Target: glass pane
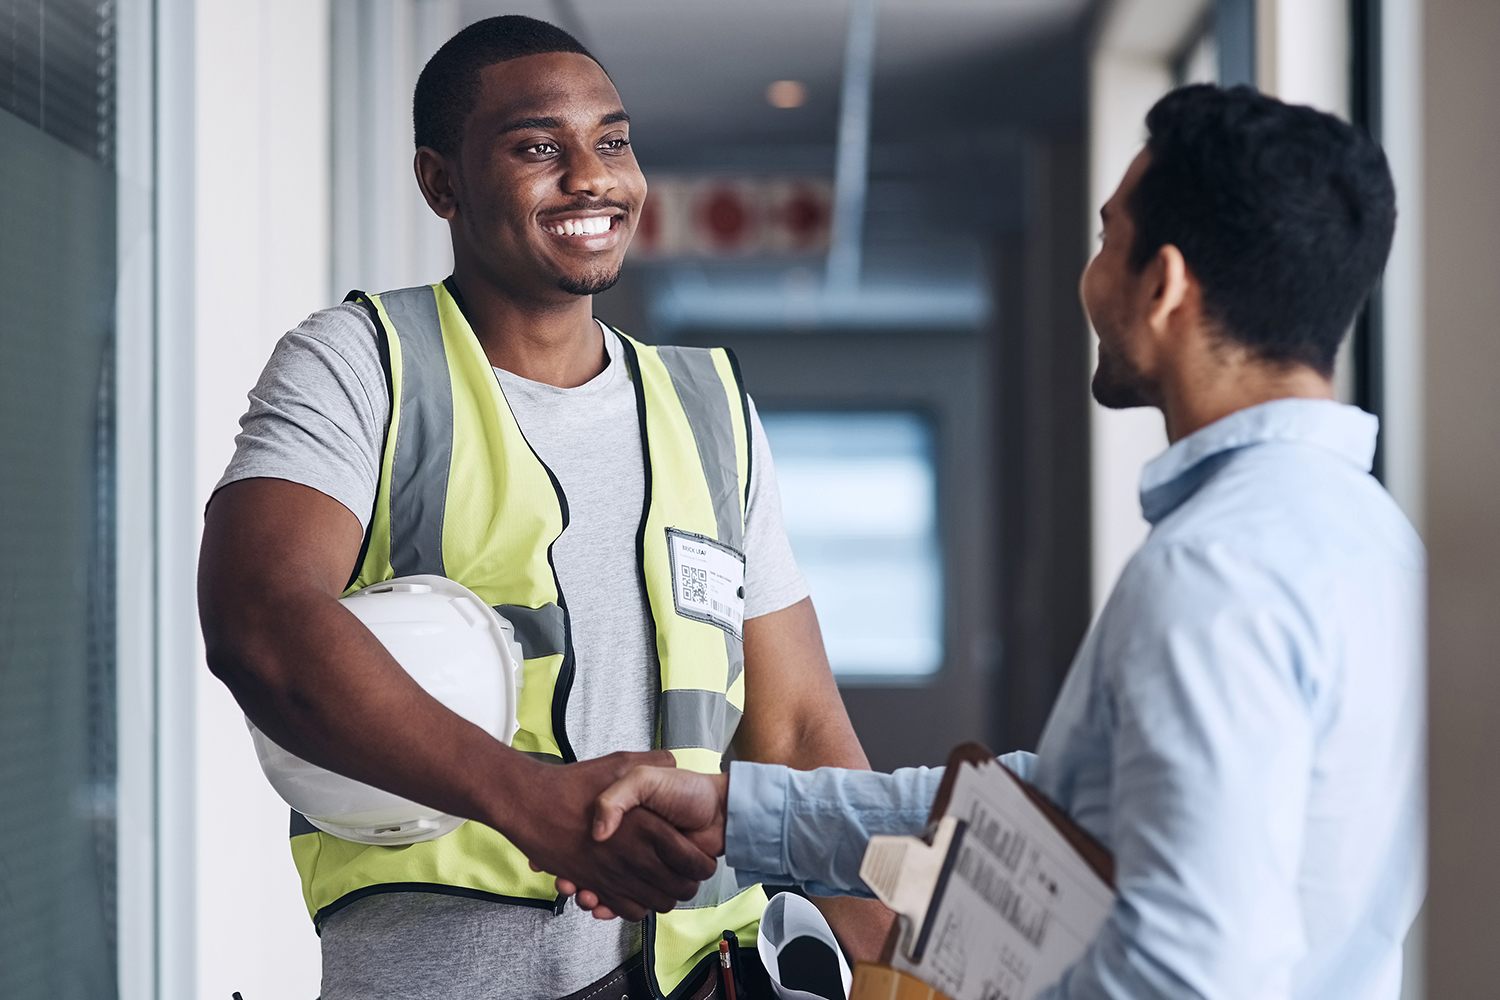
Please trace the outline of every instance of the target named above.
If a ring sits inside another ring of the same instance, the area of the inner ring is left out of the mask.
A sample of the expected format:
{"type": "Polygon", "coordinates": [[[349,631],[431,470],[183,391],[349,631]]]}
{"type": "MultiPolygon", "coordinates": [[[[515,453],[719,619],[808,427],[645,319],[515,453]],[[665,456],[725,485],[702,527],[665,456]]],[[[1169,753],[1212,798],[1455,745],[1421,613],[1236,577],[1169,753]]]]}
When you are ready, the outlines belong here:
{"type": "Polygon", "coordinates": [[[929,421],[911,412],[780,412],[761,415],[777,470],[787,531],[795,554],[811,589],[833,672],[841,678],[908,679],[929,676],[941,666],[943,608],[941,551],[938,536],[933,434],[929,421]]]}
{"type": "Polygon", "coordinates": [[[8,1000],[104,1000],[115,996],[115,767],[112,328],[114,289],[114,176],[98,158],[6,111],[0,110],[0,996],[8,1000]]]}

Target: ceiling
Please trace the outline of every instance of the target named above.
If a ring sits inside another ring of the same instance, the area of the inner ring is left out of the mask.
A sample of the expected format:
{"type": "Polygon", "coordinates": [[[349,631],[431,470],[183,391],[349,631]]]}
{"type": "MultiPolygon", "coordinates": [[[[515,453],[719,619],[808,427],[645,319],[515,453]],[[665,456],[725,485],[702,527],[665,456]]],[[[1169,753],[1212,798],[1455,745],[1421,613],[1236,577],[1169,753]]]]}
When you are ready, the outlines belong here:
{"type": "MultiPolygon", "coordinates": [[[[712,140],[739,146],[833,143],[849,6],[846,0],[463,0],[464,23],[495,14],[524,13],[551,21],[577,34],[610,72],[633,119],[639,154],[649,166],[653,144],[665,151],[712,140]],[[808,101],[797,109],[773,109],[764,97],[767,84],[779,79],[796,79],[807,85],[808,101]]],[[[1089,0],[878,0],[875,129],[878,138],[903,96],[922,98],[943,80],[957,80],[1042,40],[1066,32],[1090,5],[1089,0]]],[[[943,117],[943,108],[928,109],[922,118],[943,117]]]]}

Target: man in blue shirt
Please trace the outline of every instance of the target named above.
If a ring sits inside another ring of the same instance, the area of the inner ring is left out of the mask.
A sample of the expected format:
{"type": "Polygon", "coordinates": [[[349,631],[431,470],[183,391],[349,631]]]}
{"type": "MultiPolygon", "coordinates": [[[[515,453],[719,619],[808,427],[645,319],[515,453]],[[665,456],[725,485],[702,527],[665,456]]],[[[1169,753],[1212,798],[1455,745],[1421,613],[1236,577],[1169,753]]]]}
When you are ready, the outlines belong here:
{"type": "MultiPolygon", "coordinates": [[[[1335,401],[1331,377],[1337,347],[1385,263],[1395,221],[1394,194],[1382,151],[1338,119],[1238,88],[1189,87],[1166,96],[1148,115],[1149,140],[1103,211],[1103,246],[1082,277],[1082,296],[1100,340],[1093,394],[1106,407],[1157,406],[1173,444],[1143,470],[1140,501],[1152,533],[1131,560],[1079,651],[1035,753],[1004,759],[1115,853],[1119,898],[1099,937],[1044,997],[1394,999],[1400,992],[1402,942],[1422,897],[1424,560],[1420,539],[1370,472],[1377,419],[1335,401]]],[[[883,775],[828,769],[806,772],[736,761],[726,776],[641,768],[600,798],[594,836],[607,837],[626,808],[644,802],[732,864],[743,879],[801,883],[816,893],[865,893],[857,868],[870,834],[920,832],[941,773],[919,768],[883,775]]]]}

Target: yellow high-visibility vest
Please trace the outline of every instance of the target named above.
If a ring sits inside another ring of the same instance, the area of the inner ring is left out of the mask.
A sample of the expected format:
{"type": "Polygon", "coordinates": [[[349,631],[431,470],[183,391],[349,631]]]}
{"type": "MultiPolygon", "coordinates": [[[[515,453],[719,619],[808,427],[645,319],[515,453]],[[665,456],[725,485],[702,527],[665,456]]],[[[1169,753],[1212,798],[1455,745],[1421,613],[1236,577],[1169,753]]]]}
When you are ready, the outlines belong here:
{"type": "MultiPolygon", "coordinates": [[[[393,400],[373,518],[350,592],[398,576],[426,573],[448,577],[475,592],[514,624],[524,657],[515,749],[561,764],[575,759],[563,724],[574,668],[568,608],[550,560],[551,546],[568,524],[567,501],[555,477],[528,445],[481,346],[447,285],[439,284],[370,295],[350,293],[375,319],[393,400]]],[[[716,774],[743,711],[743,535],[750,467],[748,406],[733,357],[722,349],[645,346],[617,332],[636,394],[646,469],[646,509],[637,537],[637,554],[655,630],[661,688],[658,739],[682,767],[716,774]]],[[[498,831],[473,821],[435,840],[396,848],[358,844],[318,831],[294,813],[291,845],[314,924],[359,898],[386,891],[428,891],[561,911],[552,876],[531,871],[524,855],[498,831]]],[[[742,945],[753,945],[765,897],[759,885],[742,891],[723,862],[693,900],[664,915],[650,915],[643,929],[644,962],[655,996],[676,1000],[696,979],[694,968],[714,960],[723,930],[734,930],[742,945]]]]}

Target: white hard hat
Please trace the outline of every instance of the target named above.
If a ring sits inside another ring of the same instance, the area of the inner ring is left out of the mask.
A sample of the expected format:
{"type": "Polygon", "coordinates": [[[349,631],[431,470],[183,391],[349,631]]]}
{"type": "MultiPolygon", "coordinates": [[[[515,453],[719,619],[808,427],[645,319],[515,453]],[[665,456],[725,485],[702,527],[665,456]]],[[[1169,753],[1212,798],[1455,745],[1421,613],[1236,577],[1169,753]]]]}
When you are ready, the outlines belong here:
{"type": "MultiPolygon", "coordinates": [[[[517,696],[522,683],[522,653],[511,624],[470,590],[444,577],[420,574],[377,583],[345,598],[339,602],[359,619],[424,690],[454,712],[508,745],[517,730],[517,696]]],[[[373,845],[403,845],[434,839],[459,827],[466,821],[316,766],[282,749],[247,720],[262,768],[278,794],[315,827],[343,839],[373,845]]]]}

